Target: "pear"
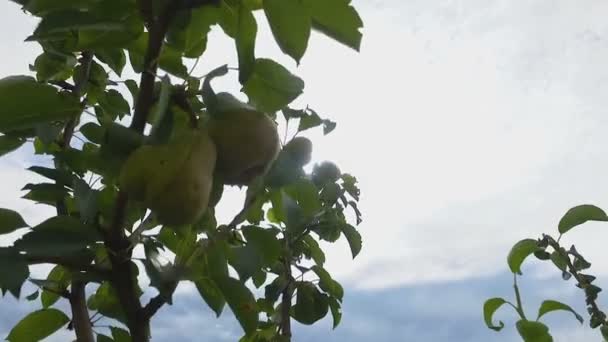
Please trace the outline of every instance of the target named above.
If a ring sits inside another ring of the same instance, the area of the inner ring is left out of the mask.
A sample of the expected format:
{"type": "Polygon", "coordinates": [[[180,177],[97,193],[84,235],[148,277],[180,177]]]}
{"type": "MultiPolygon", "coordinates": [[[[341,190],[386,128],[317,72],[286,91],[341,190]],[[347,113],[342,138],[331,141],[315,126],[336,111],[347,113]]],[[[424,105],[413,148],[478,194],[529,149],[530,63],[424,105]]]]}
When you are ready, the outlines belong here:
{"type": "Polygon", "coordinates": [[[302,167],[309,163],[311,159],[312,155],[312,142],[308,138],[302,137],[295,137],[284,146],[283,151],[288,154],[295,164],[302,167]]]}
{"type": "Polygon", "coordinates": [[[217,148],[217,171],[221,176],[225,184],[232,185],[246,185],[259,176],[264,175],[277,156],[280,148],[280,143],[276,125],[270,117],[263,113],[252,109],[239,108],[229,111],[225,111],[208,121],[209,132],[217,148]]]}
{"type": "Polygon", "coordinates": [[[342,175],[340,170],[337,165],[329,161],[325,161],[321,163],[314,166],[312,173],[312,177],[313,181],[317,184],[332,183],[336,182],[342,175]]]}
{"type": "Polygon", "coordinates": [[[129,157],[123,167],[119,180],[120,186],[133,198],[141,201],[154,212],[160,223],[164,225],[175,226],[190,224],[196,222],[203,214],[207,208],[213,183],[213,176],[216,160],[216,147],[205,130],[186,130],[183,134],[167,144],[161,145],[144,145],[135,150],[129,157]]]}

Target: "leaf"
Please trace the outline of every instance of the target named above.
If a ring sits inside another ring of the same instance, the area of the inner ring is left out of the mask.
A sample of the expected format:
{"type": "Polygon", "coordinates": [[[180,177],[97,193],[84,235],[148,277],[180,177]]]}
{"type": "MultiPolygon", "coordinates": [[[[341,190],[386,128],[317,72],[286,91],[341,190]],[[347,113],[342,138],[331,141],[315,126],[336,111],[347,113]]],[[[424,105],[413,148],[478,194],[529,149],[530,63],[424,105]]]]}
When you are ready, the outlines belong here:
{"type": "Polygon", "coordinates": [[[74,66],[76,65],[77,61],[75,57],[71,55],[65,55],[56,53],[44,52],[35,59],[34,68],[36,72],[36,77],[39,81],[58,80],[65,80],[72,76],[74,66]]]}
{"type": "Polygon", "coordinates": [[[84,180],[78,178],[74,180],[73,189],[74,187],[74,196],[80,217],[83,222],[93,222],[98,212],[98,202],[99,190],[95,190],[90,188],[89,186],[84,180]]]}
{"type": "Polygon", "coordinates": [[[36,173],[42,176],[52,180],[59,184],[69,186],[72,184],[74,178],[70,172],[66,170],[59,170],[54,168],[50,168],[38,166],[33,166],[28,168],[28,170],[36,173]]]}
{"type": "Polygon", "coordinates": [[[229,306],[239,322],[246,334],[252,334],[257,328],[258,320],[259,318],[257,304],[253,295],[246,286],[236,279],[229,277],[218,279],[218,284],[229,306]]]}
{"type": "Polygon", "coordinates": [[[549,330],[547,326],[542,323],[533,321],[521,320],[516,323],[517,330],[525,342],[552,342],[553,340],[552,336],[549,334],[549,330]]]}
{"type": "Polygon", "coordinates": [[[257,24],[253,14],[249,11],[245,5],[241,3],[238,10],[238,26],[235,40],[239,64],[239,82],[244,85],[253,71],[255,63],[255,43],[257,32],[257,24]]]}
{"type": "Polygon", "coordinates": [[[56,265],[47,276],[47,280],[48,284],[42,293],[41,298],[42,307],[47,308],[53,305],[61,297],[57,294],[66,290],[70,283],[71,277],[71,272],[62,266],[60,265],[56,265]]]}
{"type": "Polygon", "coordinates": [[[107,65],[120,77],[124,68],[126,64],[126,55],[123,49],[109,48],[104,48],[102,49],[96,49],[95,55],[99,60],[107,65]]]}
{"type": "Polygon", "coordinates": [[[296,303],[293,308],[293,312],[292,317],[297,321],[303,324],[310,325],[326,316],[329,308],[329,297],[318,290],[315,285],[310,282],[297,282],[297,294],[296,303]]]}
{"type": "Polygon", "coordinates": [[[98,288],[95,294],[90,297],[87,302],[87,305],[90,310],[97,310],[103,315],[117,320],[123,323],[126,323],[126,317],[122,308],[122,306],[114,289],[109,282],[103,282],[98,288]]]}
{"type": "Polygon", "coordinates": [[[332,297],[338,300],[338,301],[342,301],[344,293],[343,287],[339,283],[333,279],[329,273],[322,267],[317,265],[313,265],[312,269],[319,278],[318,286],[324,291],[332,297]]]}
{"type": "Polygon", "coordinates": [[[30,0],[26,2],[24,9],[36,15],[42,15],[47,14],[51,12],[65,10],[88,10],[92,8],[100,0],[80,0],[76,1],[72,0],[30,0]]]}
{"type": "Polygon", "coordinates": [[[69,317],[62,312],[56,309],[42,309],[29,314],[13,327],[6,339],[11,342],[36,341],[44,339],[57,331],[70,321],[69,317]]]}
{"type": "Polygon", "coordinates": [[[326,259],[325,254],[321,248],[320,248],[319,244],[315,239],[315,238],[310,235],[306,235],[303,239],[303,243],[306,245],[307,249],[305,249],[305,255],[308,257],[313,259],[317,266],[322,266],[324,265],[326,259]]]}
{"type": "Polygon", "coordinates": [[[110,89],[105,92],[99,99],[99,104],[106,112],[110,113],[112,118],[116,118],[117,117],[121,118],[125,115],[130,115],[130,108],[129,104],[123,97],[121,93],[114,89],[110,89]]]}
{"type": "Polygon", "coordinates": [[[113,338],[115,342],[131,342],[132,340],[130,335],[129,332],[123,329],[116,327],[110,327],[111,332],[113,338]]]}
{"type": "Polygon", "coordinates": [[[563,234],[567,232],[571,229],[588,221],[608,221],[608,217],[605,212],[601,209],[595,206],[591,205],[581,205],[569,209],[559,222],[558,227],[559,232],[563,234]]]}
{"type": "Polygon", "coordinates": [[[101,334],[97,334],[96,342],[114,342],[114,341],[111,337],[101,334]]]}
{"type": "Polygon", "coordinates": [[[514,273],[521,275],[521,266],[525,259],[539,249],[537,241],[533,239],[525,239],[516,243],[512,248],[508,255],[507,260],[510,270],[514,273]]]}
{"type": "Polygon", "coordinates": [[[211,278],[203,277],[195,281],[196,288],[201,296],[205,302],[215,313],[217,318],[220,316],[226,303],[222,291],[215,282],[211,278]]]}
{"type": "Polygon", "coordinates": [[[309,217],[316,215],[321,209],[321,202],[319,196],[318,190],[312,181],[304,179],[300,179],[295,183],[290,185],[285,188],[285,192],[293,199],[297,202],[298,206],[303,210],[303,214],[309,217]]]}
{"type": "Polygon", "coordinates": [[[14,151],[23,145],[26,141],[26,139],[19,137],[7,135],[4,135],[0,136],[0,157],[13,151],[14,151]]]}
{"type": "Polygon", "coordinates": [[[37,82],[34,78],[27,76],[10,76],[0,79],[0,132],[30,128],[34,127],[36,124],[69,118],[75,116],[81,112],[82,108],[77,98],[68,94],[58,92],[57,89],[49,85],[37,82]]]}
{"type": "Polygon", "coordinates": [[[57,216],[49,219],[34,227],[32,231],[27,233],[20,239],[15,242],[15,247],[29,255],[60,256],[68,255],[82,250],[93,243],[103,240],[101,236],[95,229],[80,222],[77,218],[70,216],[57,216]]]}
{"type": "Polygon", "coordinates": [[[340,227],[348,242],[350,247],[353,259],[359,254],[362,248],[362,239],[360,234],[353,225],[345,224],[340,226],[340,227]]]}
{"type": "Polygon", "coordinates": [[[501,331],[504,327],[504,323],[501,321],[498,322],[498,325],[494,325],[492,322],[494,313],[504,304],[508,303],[502,298],[494,297],[496,298],[491,298],[485,301],[483,309],[483,314],[485,323],[488,328],[497,331],[501,331]]]}
{"type": "Polygon", "coordinates": [[[304,4],[308,9],[312,17],[312,27],[317,30],[341,43],[359,52],[362,35],[359,29],[363,27],[363,22],[354,7],[350,5],[351,0],[303,0],[304,4]]]}
{"type": "Polygon", "coordinates": [[[269,59],[256,59],[253,72],[243,87],[243,91],[247,94],[251,103],[252,103],[260,110],[271,113],[275,112],[286,106],[298,97],[303,92],[304,86],[304,81],[298,77],[289,72],[286,68],[274,61],[269,59]]]}
{"type": "Polygon", "coordinates": [[[546,300],[542,302],[542,303],[539,309],[537,319],[538,320],[545,314],[549,312],[561,310],[571,312],[580,323],[582,324],[584,320],[581,315],[580,315],[569,306],[560,302],[552,300],[546,300]]]}
{"type": "Polygon", "coordinates": [[[332,328],[335,329],[339,324],[341,320],[342,316],[341,304],[334,298],[329,298],[329,306],[332,316],[333,320],[333,324],[332,328]]]}
{"type": "Polygon", "coordinates": [[[20,228],[26,227],[28,226],[23,219],[20,214],[10,209],[0,208],[0,234],[5,234],[10,233],[20,228]]]}
{"type": "Polygon", "coordinates": [[[3,296],[8,290],[17,300],[20,296],[20,292],[23,284],[27,279],[29,275],[29,269],[26,260],[13,248],[8,248],[0,247],[0,271],[0,288],[3,296]]]}
{"type": "Polygon", "coordinates": [[[276,233],[271,230],[253,226],[248,226],[241,229],[247,241],[247,246],[251,246],[262,258],[265,265],[270,265],[277,261],[281,254],[281,245],[276,236],[276,233]]]}
{"type": "Polygon", "coordinates": [[[26,300],[31,301],[36,300],[39,296],[39,291],[37,290],[35,291],[29,295],[25,296],[26,300]]]}
{"type": "Polygon", "coordinates": [[[25,41],[40,41],[54,38],[61,34],[71,33],[74,30],[89,30],[100,31],[109,34],[109,32],[117,33],[126,31],[128,27],[125,22],[115,19],[102,17],[96,13],[73,10],[67,10],[63,11],[56,11],[44,16],[35,30],[32,36],[28,37],[25,41]]]}
{"type": "Polygon", "coordinates": [[[263,0],[264,11],[274,37],[282,51],[293,58],[299,63],[307,48],[310,35],[311,25],[311,18],[307,7],[299,0],[263,0]]]}
{"type": "Polygon", "coordinates": [[[51,205],[55,205],[56,202],[62,200],[68,196],[68,190],[62,185],[51,183],[41,183],[37,184],[28,184],[21,190],[31,190],[23,196],[23,198],[31,200],[35,202],[48,204],[51,205]]]}

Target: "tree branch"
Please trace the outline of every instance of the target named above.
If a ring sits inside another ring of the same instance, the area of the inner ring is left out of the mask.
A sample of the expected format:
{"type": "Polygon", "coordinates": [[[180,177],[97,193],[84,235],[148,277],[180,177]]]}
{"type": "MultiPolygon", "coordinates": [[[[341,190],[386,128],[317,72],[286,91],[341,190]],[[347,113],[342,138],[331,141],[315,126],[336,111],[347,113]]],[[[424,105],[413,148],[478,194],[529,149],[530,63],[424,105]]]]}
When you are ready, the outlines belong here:
{"type": "MultiPolygon", "coordinates": [[[[114,215],[110,229],[106,237],[105,243],[109,250],[109,258],[112,265],[112,271],[111,282],[116,291],[126,315],[128,327],[134,342],[145,342],[149,340],[149,318],[144,316],[140,300],[137,291],[137,279],[132,267],[131,258],[132,248],[124,230],[124,225],[128,202],[128,195],[120,190],[116,203],[114,215]]],[[[177,8],[178,1],[170,1],[166,8],[158,18],[153,18],[151,0],[138,0],[141,14],[148,23],[149,38],[144,61],[143,71],[140,80],[140,89],[135,104],[133,119],[130,129],[140,134],[144,132],[150,110],[154,102],[154,87],[159,58],[166,33],[172,18],[177,8]]]]}
{"type": "Polygon", "coordinates": [[[86,304],[86,294],[85,289],[86,283],[81,281],[72,281],[71,292],[69,298],[72,314],[72,324],[76,333],[77,341],[94,341],[92,326],[86,304]]]}
{"type": "MultiPolygon", "coordinates": [[[[85,342],[94,342],[92,327],[89,321],[88,310],[86,304],[85,282],[72,280],[72,291],[68,296],[71,306],[74,326],[78,341],[85,342]]],[[[81,56],[80,63],[82,66],[81,73],[74,78],[75,85],[70,89],[73,95],[79,99],[82,95],[82,90],[88,81],[93,57],[93,53],[89,51],[83,51],[81,56]]],[[[62,150],[69,148],[72,137],[79,118],[79,115],[68,120],[63,130],[62,136],[58,144],[62,150]]],[[[64,199],[60,199],[56,204],[57,215],[68,215],[67,207],[64,199]]],[[[57,160],[55,160],[55,167],[60,170],[63,165],[57,160]]],[[[71,85],[66,82],[62,85],[65,89],[69,89],[71,85]]],[[[67,265],[66,260],[62,263],[54,262],[52,263],[61,264],[69,268],[73,268],[67,265]]],[[[88,268],[81,265],[73,265],[75,269],[88,268]]]]}
{"type": "Polygon", "coordinates": [[[166,302],[165,298],[160,294],[158,294],[158,295],[152,298],[149,302],[143,309],[143,315],[148,319],[150,319],[166,302]]]}

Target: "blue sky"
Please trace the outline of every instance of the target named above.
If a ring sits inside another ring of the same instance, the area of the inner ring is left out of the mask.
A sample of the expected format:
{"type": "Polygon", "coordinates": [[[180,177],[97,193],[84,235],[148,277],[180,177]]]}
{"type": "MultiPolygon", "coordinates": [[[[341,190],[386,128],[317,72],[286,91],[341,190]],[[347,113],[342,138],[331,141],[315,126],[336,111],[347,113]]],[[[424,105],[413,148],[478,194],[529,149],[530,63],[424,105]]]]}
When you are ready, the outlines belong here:
{"type": "MultiPolygon", "coordinates": [[[[344,241],[329,247],[327,267],[346,287],[343,324],[331,333],[328,322],[296,329],[295,341],[474,341],[517,341],[511,327],[499,335],[483,327],[481,305],[488,296],[511,296],[510,277],[504,258],[515,241],[554,231],[559,218],[569,207],[588,202],[608,209],[608,164],[605,156],[608,98],[604,93],[608,84],[607,3],[603,1],[536,0],[517,2],[498,0],[437,1],[353,0],[366,24],[360,55],[315,34],[300,67],[281,54],[265,25],[261,26],[257,54],[281,61],[306,80],[305,94],[297,101],[338,122],[338,129],[328,137],[310,133],[315,142],[314,161],[333,160],[345,171],[355,174],[361,182],[364,223],[359,227],[364,239],[364,250],[354,262],[344,241]]],[[[190,341],[200,334],[214,334],[207,340],[232,341],[239,332],[232,318],[215,319],[189,286],[183,286],[174,307],[163,309],[153,328],[159,341],[190,341]]],[[[11,33],[0,38],[0,51],[3,55],[0,76],[25,73],[37,50],[35,45],[21,43],[36,24],[9,1],[0,4],[0,30],[11,33]]],[[[21,169],[43,161],[30,159],[27,147],[1,159],[0,171],[3,181],[0,206],[17,210],[32,224],[52,215],[50,209],[18,199],[22,185],[37,178],[21,169]]],[[[544,298],[560,299],[584,312],[582,296],[572,284],[558,281],[559,275],[549,266],[533,264],[526,269],[522,286],[531,311],[544,298]]],[[[563,241],[575,245],[594,264],[592,272],[608,280],[604,247],[598,242],[608,238],[604,225],[592,223],[570,233],[563,241]]],[[[550,319],[556,341],[600,341],[599,337],[562,313],[550,319]]],[[[233,43],[214,33],[208,53],[195,70],[201,75],[228,60],[236,65],[233,43]]],[[[5,298],[0,300],[0,336],[32,306],[5,298]]],[[[229,218],[237,211],[243,193],[230,191],[219,209],[220,216],[229,218]]],[[[229,77],[213,84],[226,90],[237,91],[236,80],[229,77]]],[[[514,322],[507,310],[499,316],[507,322],[514,322]]],[[[0,242],[8,243],[14,236],[0,237],[0,242]]],[[[41,275],[47,268],[41,267],[34,271],[41,275]]],[[[48,341],[66,340],[61,335],[48,341]]]]}

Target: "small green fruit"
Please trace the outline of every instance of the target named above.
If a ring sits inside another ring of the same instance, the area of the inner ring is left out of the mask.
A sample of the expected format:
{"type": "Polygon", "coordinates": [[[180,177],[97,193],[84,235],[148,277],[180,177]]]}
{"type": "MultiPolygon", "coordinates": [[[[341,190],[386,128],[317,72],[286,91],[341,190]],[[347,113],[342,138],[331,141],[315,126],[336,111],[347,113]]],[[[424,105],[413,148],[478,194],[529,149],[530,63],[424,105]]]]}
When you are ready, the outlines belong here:
{"type": "Polygon", "coordinates": [[[302,167],[309,163],[312,157],[312,142],[308,138],[302,137],[294,137],[290,142],[285,145],[283,149],[290,157],[298,166],[302,167]]]}
{"type": "Polygon", "coordinates": [[[315,165],[313,169],[312,176],[313,181],[317,184],[332,183],[336,182],[341,176],[341,172],[337,165],[332,162],[325,161],[320,164],[315,165]]]}

